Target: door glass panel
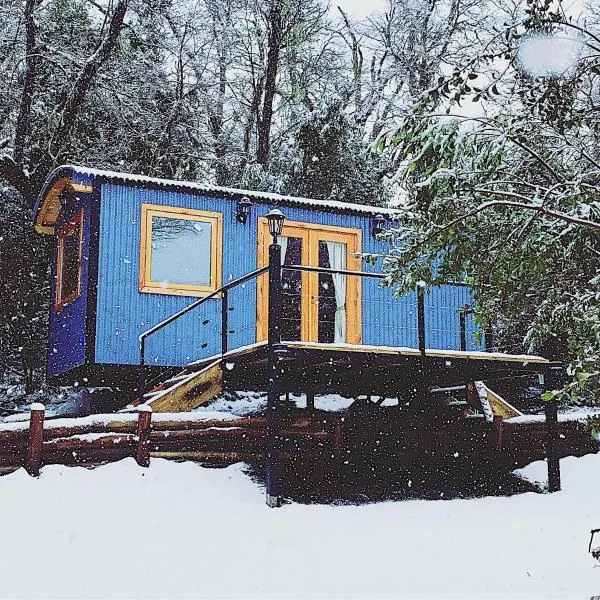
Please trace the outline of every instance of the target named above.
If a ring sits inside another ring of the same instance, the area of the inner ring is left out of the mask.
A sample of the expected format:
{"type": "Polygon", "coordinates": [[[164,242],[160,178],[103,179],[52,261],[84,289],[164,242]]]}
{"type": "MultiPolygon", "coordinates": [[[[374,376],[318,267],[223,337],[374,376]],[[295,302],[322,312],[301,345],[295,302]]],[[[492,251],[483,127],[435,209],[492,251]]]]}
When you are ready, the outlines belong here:
{"type": "MultiPolygon", "coordinates": [[[[347,316],[346,311],[346,276],[340,274],[318,273],[318,341],[322,343],[342,343],[346,341],[347,316]]],[[[319,240],[318,247],[319,267],[345,270],[346,266],[346,244],[342,243],[319,240]]]]}
{"type": "MultiPolygon", "coordinates": [[[[281,336],[283,341],[301,341],[302,320],[301,308],[302,290],[302,275],[300,271],[296,271],[282,270],[282,277],[283,299],[283,311],[281,336]]],[[[281,237],[282,257],[282,265],[296,265],[301,264],[302,250],[302,239],[295,237],[281,237]]]]}

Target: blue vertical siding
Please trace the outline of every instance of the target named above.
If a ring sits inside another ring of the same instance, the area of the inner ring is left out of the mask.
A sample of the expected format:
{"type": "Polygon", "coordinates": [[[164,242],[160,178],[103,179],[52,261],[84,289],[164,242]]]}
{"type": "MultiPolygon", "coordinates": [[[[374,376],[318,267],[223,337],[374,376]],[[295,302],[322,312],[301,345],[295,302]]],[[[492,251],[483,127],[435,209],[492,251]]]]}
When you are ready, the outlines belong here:
{"type": "Polygon", "coordinates": [[[90,251],[90,233],[91,195],[87,193],[79,193],[74,196],[76,201],[62,213],[56,227],[57,231],[83,208],[84,212],[83,237],[81,276],[81,295],[57,312],[55,308],[56,296],[57,245],[55,242],[52,276],[48,350],[48,360],[47,373],[49,377],[55,377],[86,363],[86,318],[88,307],[88,279],[90,251]]]}
{"type": "MultiPolygon", "coordinates": [[[[247,224],[239,224],[235,218],[236,201],[185,192],[103,183],[101,190],[100,235],[97,301],[95,355],[96,363],[135,364],[139,362],[138,337],[140,333],[191,303],[197,298],[162,294],[140,293],[138,289],[141,203],[148,203],[213,211],[223,213],[223,284],[257,268],[257,241],[258,219],[276,206],[266,203],[254,203],[247,224]]],[[[219,353],[221,346],[220,318],[221,301],[212,299],[150,338],[147,343],[146,359],[149,364],[178,365],[219,353]]],[[[367,344],[418,347],[416,293],[411,293],[395,299],[390,289],[380,287],[379,280],[364,278],[362,290],[362,343],[367,344]]],[[[460,349],[458,310],[469,301],[467,288],[459,286],[443,286],[432,291],[426,299],[427,338],[429,347],[460,349]]],[[[230,291],[229,333],[229,349],[256,342],[256,281],[251,281],[230,291]]],[[[369,216],[332,213],[307,207],[279,206],[290,221],[308,222],[362,230],[362,250],[366,252],[385,252],[386,246],[371,236],[369,216]]],[[[472,347],[474,326],[468,319],[469,341],[472,347]]],[[[374,270],[372,266],[364,265],[364,270],[374,270]]]]}
{"type": "MultiPolygon", "coordinates": [[[[472,305],[473,299],[468,287],[456,285],[443,285],[428,289],[425,298],[426,347],[436,349],[460,349],[460,313],[465,307],[472,305]]],[[[471,314],[466,314],[466,350],[482,350],[482,341],[477,334],[479,330],[471,314]]]]}

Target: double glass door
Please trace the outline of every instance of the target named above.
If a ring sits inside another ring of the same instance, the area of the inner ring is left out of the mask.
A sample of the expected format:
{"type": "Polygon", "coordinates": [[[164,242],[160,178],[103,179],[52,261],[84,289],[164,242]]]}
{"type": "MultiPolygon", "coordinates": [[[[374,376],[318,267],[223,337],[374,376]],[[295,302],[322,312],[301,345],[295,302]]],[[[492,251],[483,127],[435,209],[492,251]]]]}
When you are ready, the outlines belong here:
{"type": "MultiPolygon", "coordinates": [[[[282,341],[311,341],[323,343],[360,343],[361,333],[361,283],[360,278],[336,273],[305,272],[282,269],[283,300],[282,341]]],[[[303,223],[285,223],[280,241],[283,265],[305,265],[329,268],[335,270],[360,270],[360,259],[355,256],[361,249],[361,231],[357,229],[341,228],[303,223]]],[[[267,339],[267,279],[264,275],[259,281],[258,298],[258,340],[267,339]]],[[[259,224],[259,264],[264,265],[268,260],[268,247],[271,241],[266,222],[259,224]]]]}

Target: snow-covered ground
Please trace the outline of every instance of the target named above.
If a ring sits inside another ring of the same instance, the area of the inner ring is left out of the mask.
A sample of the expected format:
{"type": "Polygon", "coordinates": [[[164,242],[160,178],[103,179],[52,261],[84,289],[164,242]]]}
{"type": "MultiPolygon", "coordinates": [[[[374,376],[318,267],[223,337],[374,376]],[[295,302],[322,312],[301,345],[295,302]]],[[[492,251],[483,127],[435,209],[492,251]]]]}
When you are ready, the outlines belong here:
{"type": "MultiPolygon", "coordinates": [[[[209,597],[296,598],[300,597],[389,598],[589,598],[600,593],[600,569],[586,551],[591,527],[600,527],[600,455],[562,460],[564,490],[552,495],[530,493],[505,497],[439,501],[416,500],[340,506],[290,504],[276,510],[265,507],[262,489],[238,465],[223,469],[207,469],[194,464],[153,460],[149,469],[139,468],[131,458],[93,470],[55,466],[44,467],[40,479],[32,479],[22,470],[0,478],[0,496],[2,504],[2,557],[0,561],[0,597],[106,598],[111,597],[209,597]]],[[[530,480],[545,480],[545,464],[537,463],[521,471],[530,480]]]]}

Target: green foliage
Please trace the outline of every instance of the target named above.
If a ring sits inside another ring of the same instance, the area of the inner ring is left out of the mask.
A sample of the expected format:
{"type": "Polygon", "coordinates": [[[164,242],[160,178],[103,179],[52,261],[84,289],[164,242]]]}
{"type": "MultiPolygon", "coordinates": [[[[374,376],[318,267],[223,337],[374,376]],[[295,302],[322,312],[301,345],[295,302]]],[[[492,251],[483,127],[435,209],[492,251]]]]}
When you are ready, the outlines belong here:
{"type": "Polygon", "coordinates": [[[391,272],[387,282],[405,290],[421,279],[432,283],[461,279],[474,285],[479,323],[493,324],[498,344],[505,350],[537,352],[568,363],[571,380],[561,392],[547,392],[545,400],[563,396],[581,402],[600,401],[600,205],[597,199],[600,192],[598,108],[600,81],[589,63],[599,66],[597,54],[582,57],[579,67],[562,79],[535,78],[522,73],[517,62],[518,41],[529,31],[556,31],[568,26],[557,3],[529,0],[521,24],[507,26],[487,48],[426,93],[399,129],[381,145],[389,148],[401,162],[400,175],[410,197],[404,222],[388,235],[393,245],[385,261],[391,272]],[[485,103],[485,115],[472,118],[452,116],[453,107],[468,100],[485,103]],[[502,77],[490,77],[489,69],[499,57],[510,62],[502,77]]]}
{"type": "Polygon", "coordinates": [[[288,185],[288,191],[299,195],[323,200],[342,201],[383,206],[389,201],[389,190],[385,181],[390,165],[387,159],[371,152],[368,146],[363,140],[363,133],[354,121],[342,109],[339,102],[328,102],[319,109],[309,114],[300,127],[297,138],[297,145],[300,152],[300,159],[296,164],[288,185]]]}

